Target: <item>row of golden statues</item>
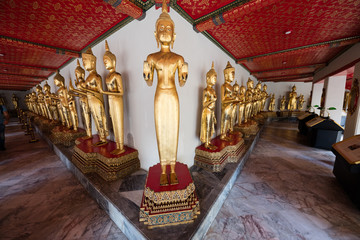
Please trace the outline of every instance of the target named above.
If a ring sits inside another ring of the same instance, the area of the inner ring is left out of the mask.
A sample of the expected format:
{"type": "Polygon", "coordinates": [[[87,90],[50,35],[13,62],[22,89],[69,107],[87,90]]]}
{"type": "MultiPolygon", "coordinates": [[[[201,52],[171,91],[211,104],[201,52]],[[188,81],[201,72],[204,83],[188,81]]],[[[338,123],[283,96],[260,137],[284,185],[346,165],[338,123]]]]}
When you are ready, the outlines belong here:
{"type": "MultiPolygon", "coordinates": [[[[298,96],[297,98],[296,88],[295,84],[292,88],[292,91],[290,92],[288,98],[288,102],[284,94],[280,99],[280,101],[279,110],[282,111],[288,110],[289,111],[300,111],[303,109],[305,101],[304,99],[304,95],[300,94],[299,98],[298,96]]],[[[275,111],[275,94],[271,94],[270,96],[270,100],[268,108],[269,111],[275,111]]]]}

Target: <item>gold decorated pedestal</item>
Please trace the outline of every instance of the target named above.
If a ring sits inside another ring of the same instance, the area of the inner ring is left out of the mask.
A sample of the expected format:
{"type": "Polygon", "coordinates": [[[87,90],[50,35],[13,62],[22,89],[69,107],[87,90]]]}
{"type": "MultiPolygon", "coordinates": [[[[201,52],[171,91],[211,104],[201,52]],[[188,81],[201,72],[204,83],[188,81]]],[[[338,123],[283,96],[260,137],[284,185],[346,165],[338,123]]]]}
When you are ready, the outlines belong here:
{"type": "Polygon", "coordinates": [[[249,119],[247,123],[244,123],[239,126],[235,126],[234,129],[242,132],[245,136],[246,137],[251,135],[255,135],[257,134],[259,130],[258,123],[255,121],[251,119],[250,121],[249,119]]]}
{"type": "Polygon", "coordinates": [[[86,133],[84,129],[78,128],[78,130],[77,131],[71,130],[68,128],[64,126],[55,126],[51,131],[50,140],[55,144],[61,144],[67,147],[73,146],[75,144],[75,140],[78,138],[85,136],[86,136],[86,133]]]}
{"type": "Polygon", "coordinates": [[[242,133],[237,131],[236,131],[229,135],[232,141],[225,141],[220,139],[220,136],[218,136],[211,141],[211,145],[212,143],[218,149],[212,150],[205,148],[204,144],[198,146],[195,150],[195,165],[205,169],[211,172],[221,172],[227,163],[233,163],[237,162],[243,154],[245,150],[244,145],[244,141],[242,137],[242,133]]]}
{"type": "Polygon", "coordinates": [[[161,167],[160,163],[155,165],[150,168],[146,181],[145,188],[140,209],[140,220],[150,228],[167,226],[190,223],[194,221],[194,220],[200,212],[199,201],[196,194],[194,184],[187,166],[188,165],[177,162],[175,168],[176,173],[180,182],[175,185],[160,186],[161,167]]]}
{"type": "Polygon", "coordinates": [[[95,146],[95,143],[99,141],[99,135],[95,135],[89,139],[85,139],[79,138],[76,140],[76,144],[72,158],[73,163],[84,173],[94,172],[101,176],[104,180],[108,181],[112,181],[121,178],[125,177],[136,171],[140,168],[140,162],[138,158],[138,150],[125,146],[124,147],[126,152],[116,155],[111,154],[112,151],[116,149],[116,143],[110,140],[107,144],[100,146],[95,146]]]}

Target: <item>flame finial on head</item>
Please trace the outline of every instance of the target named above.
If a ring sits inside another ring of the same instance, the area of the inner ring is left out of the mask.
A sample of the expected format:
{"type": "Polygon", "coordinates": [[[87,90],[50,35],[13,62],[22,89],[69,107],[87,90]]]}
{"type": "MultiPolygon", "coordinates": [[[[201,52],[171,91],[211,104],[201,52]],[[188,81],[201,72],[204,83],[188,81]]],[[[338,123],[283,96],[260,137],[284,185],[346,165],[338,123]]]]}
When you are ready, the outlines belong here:
{"type": "Polygon", "coordinates": [[[105,40],[105,49],[106,51],[110,51],[109,48],[107,40],[105,40]]]}

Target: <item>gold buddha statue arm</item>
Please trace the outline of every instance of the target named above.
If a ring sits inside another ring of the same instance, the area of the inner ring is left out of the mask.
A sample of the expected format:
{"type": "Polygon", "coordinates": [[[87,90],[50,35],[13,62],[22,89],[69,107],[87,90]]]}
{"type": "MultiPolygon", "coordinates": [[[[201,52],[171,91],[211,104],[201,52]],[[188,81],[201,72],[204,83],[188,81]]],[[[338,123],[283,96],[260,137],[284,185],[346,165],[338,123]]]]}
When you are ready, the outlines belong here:
{"type": "Polygon", "coordinates": [[[188,75],[188,64],[185,62],[184,61],[183,57],[180,57],[180,59],[178,65],[178,72],[179,84],[181,87],[185,85],[188,75]]]}
{"type": "Polygon", "coordinates": [[[143,71],[143,75],[144,79],[146,82],[148,86],[152,86],[153,82],[154,70],[154,64],[152,60],[151,55],[149,55],[146,61],[144,61],[143,71]]]}
{"type": "Polygon", "coordinates": [[[107,95],[122,96],[123,96],[122,81],[122,79],[121,74],[116,73],[115,82],[116,80],[118,92],[103,91],[101,88],[100,92],[107,95]]]}

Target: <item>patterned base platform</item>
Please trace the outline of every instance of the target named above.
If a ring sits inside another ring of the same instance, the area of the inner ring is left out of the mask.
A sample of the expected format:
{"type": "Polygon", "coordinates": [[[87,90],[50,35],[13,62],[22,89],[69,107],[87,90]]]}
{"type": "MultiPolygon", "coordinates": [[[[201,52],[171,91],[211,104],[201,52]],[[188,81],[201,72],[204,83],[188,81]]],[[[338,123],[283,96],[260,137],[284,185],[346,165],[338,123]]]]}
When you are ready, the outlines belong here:
{"type": "Polygon", "coordinates": [[[257,122],[253,120],[250,120],[246,123],[241,124],[241,126],[234,126],[235,130],[240,131],[247,137],[251,135],[256,135],[258,133],[259,129],[258,124],[257,122]]]}
{"type": "Polygon", "coordinates": [[[55,128],[58,124],[59,126],[59,123],[45,118],[39,118],[37,122],[38,126],[39,126],[40,130],[46,133],[50,133],[54,127],[55,128]]]}
{"type": "Polygon", "coordinates": [[[84,173],[96,172],[99,175],[106,181],[112,181],[121,178],[125,177],[136,171],[140,168],[140,162],[138,158],[138,150],[125,146],[125,152],[121,154],[115,155],[111,154],[112,151],[116,149],[116,142],[110,141],[106,144],[102,146],[95,146],[94,144],[99,141],[99,136],[94,134],[93,138],[87,139],[78,138],[76,141],[76,145],[74,148],[74,152],[72,158],[73,163],[84,173]]]}
{"type": "MultiPolygon", "coordinates": [[[[176,162],[175,170],[180,184],[164,186],[160,186],[161,167],[160,163],[150,168],[147,177],[144,191],[140,209],[140,221],[142,222],[150,228],[160,227],[174,225],[184,224],[193,222],[194,220],[200,212],[199,200],[198,199],[195,190],[195,186],[187,166],[188,165],[176,162]]],[[[168,172],[170,172],[170,166],[168,166],[168,172]]]]}
{"type": "Polygon", "coordinates": [[[51,131],[50,140],[55,144],[62,144],[65,146],[69,147],[74,145],[76,139],[81,137],[86,136],[86,132],[84,129],[78,128],[78,130],[77,131],[71,130],[64,126],[55,126],[51,131]]]}
{"type": "Polygon", "coordinates": [[[195,165],[205,169],[211,172],[221,172],[225,166],[229,162],[238,162],[238,161],[245,151],[244,146],[244,141],[242,137],[242,133],[236,131],[228,136],[233,140],[229,141],[224,141],[220,139],[219,135],[210,142],[218,148],[216,150],[212,150],[205,148],[203,144],[199,146],[195,149],[195,165]]]}

